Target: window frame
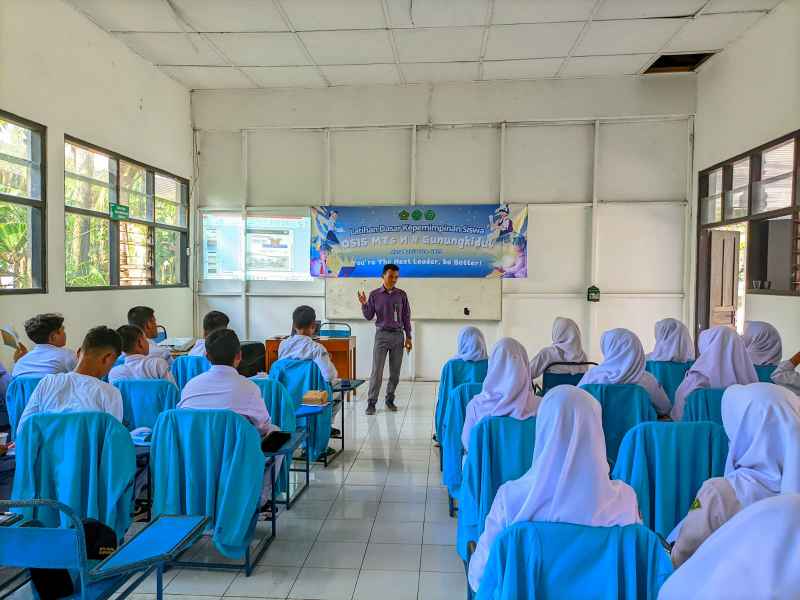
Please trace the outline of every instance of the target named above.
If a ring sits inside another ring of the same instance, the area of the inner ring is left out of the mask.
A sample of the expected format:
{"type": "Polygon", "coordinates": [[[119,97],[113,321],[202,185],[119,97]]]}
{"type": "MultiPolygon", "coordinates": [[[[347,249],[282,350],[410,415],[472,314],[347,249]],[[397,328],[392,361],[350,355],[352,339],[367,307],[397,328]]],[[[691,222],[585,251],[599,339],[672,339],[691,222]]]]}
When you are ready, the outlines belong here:
{"type": "Polygon", "coordinates": [[[41,215],[38,232],[32,226],[32,244],[34,255],[38,254],[38,260],[34,260],[31,269],[33,279],[38,269],[40,286],[36,287],[16,289],[0,288],[0,295],[44,294],[48,294],[47,217],[47,127],[39,123],[0,109],[0,117],[4,120],[39,133],[41,140],[41,156],[40,167],[41,177],[40,184],[41,196],[39,200],[35,200],[7,194],[0,192],[0,201],[23,206],[39,210],[41,215]]]}
{"type": "MultiPolygon", "coordinates": [[[[146,173],[146,196],[153,199],[153,219],[149,220],[131,217],[124,221],[147,226],[152,237],[152,256],[154,261],[156,249],[156,228],[178,232],[180,243],[178,274],[179,282],[174,284],[158,284],[154,264],[150,267],[151,285],[120,285],[120,221],[111,219],[110,214],[83,208],[68,206],[64,197],[64,219],[69,213],[107,220],[109,224],[109,286],[68,286],[66,280],[66,268],[64,275],[65,290],[68,292],[112,290],[128,290],[186,288],[190,287],[189,276],[189,257],[191,218],[190,201],[191,195],[190,180],[81,139],[65,134],[64,145],[70,144],[87,150],[105,155],[116,163],[117,173],[114,189],[116,203],[120,203],[121,193],[121,163],[124,162],[145,169],[146,173]],[[180,204],[185,210],[185,226],[164,224],[155,221],[155,193],[153,185],[156,174],[176,180],[185,190],[185,204],[180,204]]],[[[66,186],[66,164],[64,170],[64,180],[66,186]]]]}

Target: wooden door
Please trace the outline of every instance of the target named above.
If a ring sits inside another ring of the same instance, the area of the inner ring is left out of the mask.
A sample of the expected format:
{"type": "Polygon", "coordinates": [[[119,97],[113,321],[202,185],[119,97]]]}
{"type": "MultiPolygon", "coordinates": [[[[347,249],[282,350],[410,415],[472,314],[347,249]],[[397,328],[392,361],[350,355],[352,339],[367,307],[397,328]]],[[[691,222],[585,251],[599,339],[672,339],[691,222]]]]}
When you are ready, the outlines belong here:
{"type": "Polygon", "coordinates": [[[709,295],[709,327],[724,325],[736,328],[736,313],[738,305],[738,286],[740,233],[736,231],[712,230],[710,242],[709,295]]]}

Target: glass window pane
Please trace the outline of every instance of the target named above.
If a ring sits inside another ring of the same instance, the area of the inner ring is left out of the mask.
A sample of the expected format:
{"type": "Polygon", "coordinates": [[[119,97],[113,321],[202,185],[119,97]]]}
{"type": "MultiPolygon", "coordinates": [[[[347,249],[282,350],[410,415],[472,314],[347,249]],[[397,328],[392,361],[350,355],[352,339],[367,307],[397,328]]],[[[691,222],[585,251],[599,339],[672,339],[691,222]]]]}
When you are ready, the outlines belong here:
{"type": "Polygon", "coordinates": [[[241,215],[219,213],[203,214],[203,279],[241,279],[243,275],[242,255],[243,221],[241,215]]]}
{"type": "Polygon", "coordinates": [[[171,285],[180,283],[181,250],[180,241],[181,234],[176,231],[155,228],[155,270],[156,284],[161,285],[171,285]]]}
{"type": "Polygon", "coordinates": [[[794,139],[790,140],[763,152],[762,157],[761,180],[790,173],[793,171],[794,157],[794,139]]]}
{"type": "Polygon", "coordinates": [[[0,201],[0,289],[22,289],[42,286],[33,280],[34,262],[38,260],[38,256],[34,256],[33,237],[33,232],[40,222],[40,211],[29,207],[0,201]]]}
{"type": "Polygon", "coordinates": [[[185,226],[186,220],[185,212],[181,203],[180,182],[173,178],[164,176],[157,173],[155,175],[155,220],[160,223],[181,226],[185,226]]]}
{"type": "Polygon", "coordinates": [[[124,161],[120,161],[120,203],[129,206],[129,213],[131,217],[144,220],[152,220],[152,203],[147,194],[147,172],[145,168],[124,161]]]}
{"type": "Polygon", "coordinates": [[[792,181],[791,172],[783,177],[766,182],[757,182],[753,187],[753,214],[786,208],[792,205],[792,181]]]}
{"type": "Polygon", "coordinates": [[[723,186],[722,170],[721,168],[710,172],[708,175],[708,187],[707,196],[713,196],[721,194],[723,186]]]}
{"type": "Polygon", "coordinates": [[[86,149],[67,142],[65,145],[65,171],[83,176],[110,185],[116,185],[116,161],[104,154],[86,149]]]}
{"type": "Polygon", "coordinates": [[[110,282],[109,271],[109,220],[71,213],[65,213],[66,286],[74,287],[108,286],[110,282]]]}
{"type": "Polygon", "coordinates": [[[27,161],[33,161],[33,135],[30,129],[15,124],[0,118],[0,153],[27,161]]]}
{"type": "Polygon", "coordinates": [[[151,284],[152,254],[152,241],[150,237],[150,226],[121,221],[119,225],[119,253],[120,271],[119,282],[121,286],[143,286],[151,284]]]}
{"type": "Polygon", "coordinates": [[[41,138],[39,134],[27,128],[0,119],[0,193],[33,199],[41,199],[41,138]]]}
{"type": "Polygon", "coordinates": [[[65,173],[65,205],[80,208],[101,212],[107,214],[109,210],[109,204],[113,199],[113,191],[107,186],[75,178],[65,173]]]}
{"type": "Polygon", "coordinates": [[[749,269],[752,288],[760,289],[768,289],[780,291],[792,291],[794,288],[792,272],[792,253],[793,221],[790,215],[768,219],[750,221],[751,233],[748,243],[751,248],[759,250],[749,259],[749,269]]]}
{"type": "Polygon", "coordinates": [[[700,199],[700,210],[701,224],[715,223],[722,220],[722,200],[721,196],[713,196],[700,199]]]}

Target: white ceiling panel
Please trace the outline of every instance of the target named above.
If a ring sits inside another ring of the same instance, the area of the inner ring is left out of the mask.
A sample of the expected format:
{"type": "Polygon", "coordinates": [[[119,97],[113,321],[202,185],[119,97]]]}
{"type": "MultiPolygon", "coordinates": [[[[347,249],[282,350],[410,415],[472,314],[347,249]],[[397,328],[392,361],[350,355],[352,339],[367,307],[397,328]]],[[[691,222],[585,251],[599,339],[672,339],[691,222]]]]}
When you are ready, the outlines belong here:
{"type": "Polygon", "coordinates": [[[641,69],[652,56],[651,54],[639,54],[637,55],[599,56],[573,57],[568,61],[562,74],[567,77],[581,77],[615,75],[630,75],[639,73],[641,69]]]}
{"type": "Polygon", "coordinates": [[[107,31],[135,31],[168,32],[182,31],[167,3],[162,0],[139,0],[132,2],[125,0],[68,0],[68,2],[89,16],[94,22],[107,31]]]}
{"type": "MultiPolygon", "coordinates": [[[[205,32],[272,31],[288,31],[286,25],[280,13],[271,1],[257,0],[172,0],[182,15],[196,30],[205,32]]],[[[159,0],[165,5],[165,0],[159,0]]],[[[127,2],[132,5],[137,2],[127,2]]]]}
{"type": "Polygon", "coordinates": [[[486,58],[491,60],[504,59],[516,59],[558,57],[567,55],[583,27],[582,22],[566,23],[529,24],[515,25],[499,25],[490,27],[486,58]]]}
{"type": "Polygon", "coordinates": [[[237,88],[251,88],[255,87],[238,69],[231,67],[207,67],[185,66],[164,66],[160,69],[182,83],[190,89],[214,89],[237,88]]]}
{"type": "Polygon", "coordinates": [[[493,15],[493,24],[532,23],[587,20],[590,15],[596,0],[495,0],[493,15]]]}
{"type": "Polygon", "coordinates": [[[576,55],[605,55],[656,52],[670,39],[680,27],[686,23],[686,19],[641,19],[622,21],[595,21],[591,23],[585,35],[574,53],[576,55]]]}
{"type": "Polygon", "coordinates": [[[709,50],[721,49],[741,35],[761,17],[761,13],[754,13],[736,13],[705,15],[701,15],[689,23],[671,40],[667,50],[677,52],[686,51],[709,50]]]}
{"type": "Polygon", "coordinates": [[[484,79],[489,80],[496,80],[531,79],[551,77],[555,76],[563,61],[563,58],[546,58],[544,59],[537,59],[502,61],[488,61],[484,62],[484,79]]]}
{"type": "Polygon", "coordinates": [[[243,67],[242,70],[261,87],[320,87],[325,85],[325,83],[316,67],[310,66],[301,66],[299,67],[243,67]]]}
{"type": "Polygon", "coordinates": [[[703,14],[711,13],[730,12],[754,10],[770,10],[780,4],[782,0],[712,0],[710,4],[703,10],[703,14]]]}
{"type": "Polygon", "coordinates": [[[301,33],[300,36],[314,59],[319,64],[352,64],[385,63],[394,62],[394,58],[388,32],[384,30],[374,30],[370,31],[318,31],[301,33]]]}
{"type": "Polygon", "coordinates": [[[664,17],[685,16],[693,15],[704,5],[707,0],[605,0],[594,17],[596,20],[619,19],[634,19],[664,17]]]}
{"type": "Polygon", "coordinates": [[[407,81],[411,83],[424,82],[438,82],[471,81],[477,80],[479,72],[479,62],[453,62],[451,63],[422,63],[402,64],[401,67],[407,81]]]}
{"type": "Polygon", "coordinates": [[[392,64],[371,64],[367,65],[341,65],[325,66],[321,68],[332,85],[364,85],[387,84],[399,84],[399,78],[396,65],[392,64]]]}
{"type": "Polygon", "coordinates": [[[386,26],[381,0],[282,0],[281,4],[297,30],[372,29],[386,26]]]}
{"type": "Polygon", "coordinates": [[[136,53],[157,65],[202,65],[219,66],[226,65],[224,61],[214,49],[199,34],[169,33],[119,33],[115,35],[131,48],[136,53]]]}
{"type": "Polygon", "coordinates": [[[277,66],[306,65],[310,63],[293,33],[224,33],[222,34],[206,34],[209,40],[221,50],[234,64],[252,66],[277,66]]]}
{"type": "Polygon", "coordinates": [[[416,62],[469,61],[479,59],[481,50],[484,29],[479,27],[459,28],[403,29],[395,31],[395,37],[400,61],[409,63],[416,62]]]}
{"type": "Polygon", "coordinates": [[[387,0],[391,26],[395,28],[426,27],[444,27],[485,25],[488,12],[488,0],[387,0]]]}

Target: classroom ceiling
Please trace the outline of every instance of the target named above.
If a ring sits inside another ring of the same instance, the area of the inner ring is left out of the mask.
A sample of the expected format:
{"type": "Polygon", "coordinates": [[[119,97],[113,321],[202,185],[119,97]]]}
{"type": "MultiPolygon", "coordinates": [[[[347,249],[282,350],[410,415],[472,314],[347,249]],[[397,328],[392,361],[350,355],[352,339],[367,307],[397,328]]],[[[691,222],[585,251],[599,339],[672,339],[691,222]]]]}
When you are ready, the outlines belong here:
{"type": "Polygon", "coordinates": [[[226,89],[388,84],[638,75],[661,53],[714,51],[723,49],[777,5],[781,0],[66,0],[87,17],[171,77],[191,89],[226,89]]]}

